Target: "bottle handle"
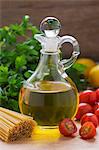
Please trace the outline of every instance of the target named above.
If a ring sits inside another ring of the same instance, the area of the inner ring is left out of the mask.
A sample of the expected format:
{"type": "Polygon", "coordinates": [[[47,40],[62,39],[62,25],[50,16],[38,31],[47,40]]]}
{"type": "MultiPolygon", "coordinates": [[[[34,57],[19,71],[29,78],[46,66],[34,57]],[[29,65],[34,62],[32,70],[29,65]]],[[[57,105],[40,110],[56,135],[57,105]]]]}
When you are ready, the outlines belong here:
{"type": "Polygon", "coordinates": [[[64,71],[65,70],[72,66],[73,64],[76,60],[79,54],[80,54],[79,45],[77,41],[74,37],[70,36],[64,36],[60,38],[59,49],[63,43],[69,43],[73,46],[73,50],[72,55],[69,59],[64,59],[59,62],[59,65],[63,66],[64,71]]]}

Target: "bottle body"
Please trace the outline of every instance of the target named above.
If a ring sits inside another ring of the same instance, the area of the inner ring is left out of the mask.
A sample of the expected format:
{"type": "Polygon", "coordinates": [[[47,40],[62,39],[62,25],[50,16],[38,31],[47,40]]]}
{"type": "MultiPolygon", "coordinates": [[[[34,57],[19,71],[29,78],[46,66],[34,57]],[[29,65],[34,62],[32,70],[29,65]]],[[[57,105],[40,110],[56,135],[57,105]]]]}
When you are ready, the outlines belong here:
{"type": "Polygon", "coordinates": [[[42,54],[40,62],[35,72],[34,73],[23,86],[20,92],[19,100],[19,104],[21,113],[32,116],[37,122],[38,124],[39,125],[43,127],[56,127],[61,120],[65,118],[72,118],[75,116],[78,106],[79,101],[78,98],[78,93],[76,88],[74,84],[71,80],[66,74],[65,72],[62,74],[59,69],[58,63],[59,59],[59,53],[49,54],[44,53],[46,54],[42,54]]]}

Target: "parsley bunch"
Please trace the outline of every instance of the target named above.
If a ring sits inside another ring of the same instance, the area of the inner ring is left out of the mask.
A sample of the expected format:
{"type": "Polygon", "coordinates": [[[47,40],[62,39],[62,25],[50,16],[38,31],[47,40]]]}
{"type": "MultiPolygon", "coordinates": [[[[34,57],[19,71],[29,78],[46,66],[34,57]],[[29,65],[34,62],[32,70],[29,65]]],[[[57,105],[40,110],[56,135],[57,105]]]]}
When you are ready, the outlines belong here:
{"type": "Polygon", "coordinates": [[[9,26],[6,26],[2,28],[0,28],[0,106],[1,106],[17,111],[19,111],[18,102],[18,97],[19,91],[22,85],[23,80],[25,80],[30,77],[32,71],[36,68],[38,63],[41,46],[39,42],[33,38],[36,33],[40,33],[40,32],[36,27],[31,24],[29,20],[29,16],[25,16],[22,21],[21,24],[13,24],[9,26]],[[31,33],[31,38],[30,36],[31,33]]]}

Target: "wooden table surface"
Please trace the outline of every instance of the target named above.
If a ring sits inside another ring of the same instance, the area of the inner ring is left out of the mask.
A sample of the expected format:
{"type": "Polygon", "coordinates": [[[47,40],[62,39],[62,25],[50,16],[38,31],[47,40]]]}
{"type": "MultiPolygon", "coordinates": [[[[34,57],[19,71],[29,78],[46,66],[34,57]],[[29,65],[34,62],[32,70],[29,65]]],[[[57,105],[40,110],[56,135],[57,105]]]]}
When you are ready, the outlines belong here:
{"type": "MultiPolygon", "coordinates": [[[[51,130],[53,129],[49,130],[48,129],[45,133],[45,130],[39,131],[41,130],[36,130],[32,137],[33,138],[25,139],[23,140],[25,141],[19,140],[21,141],[17,141],[13,143],[7,143],[0,141],[0,150],[90,150],[88,149],[93,150],[99,150],[99,126],[97,129],[97,134],[95,138],[90,140],[82,140],[79,136],[77,132],[77,136],[76,136],[72,138],[70,138],[64,137],[60,135],[58,130],[57,129],[51,130]]],[[[78,127],[79,129],[79,125],[77,125],[78,127]]]]}

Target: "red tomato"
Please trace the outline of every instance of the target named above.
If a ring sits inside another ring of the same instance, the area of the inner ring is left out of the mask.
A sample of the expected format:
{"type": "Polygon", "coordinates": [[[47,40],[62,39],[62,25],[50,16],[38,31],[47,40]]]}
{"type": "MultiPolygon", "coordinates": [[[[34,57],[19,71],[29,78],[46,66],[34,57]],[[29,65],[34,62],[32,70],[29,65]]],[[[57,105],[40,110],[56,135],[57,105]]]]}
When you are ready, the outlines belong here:
{"type": "Polygon", "coordinates": [[[79,131],[80,137],[81,135],[81,138],[85,139],[89,139],[93,138],[96,134],[96,129],[93,123],[91,122],[85,122],[81,127],[79,131]]]}
{"type": "Polygon", "coordinates": [[[90,93],[93,91],[89,90],[85,90],[87,91],[80,92],[79,95],[80,103],[89,103],[90,95],[90,93]]]}
{"type": "Polygon", "coordinates": [[[94,91],[90,93],[90,97],[89,102],[90,105],[94,105],[97,100],[96,93],[95,91],[94,91]]]}
{"type": "Polygon", "coordinates": [[[87,91],[81,92],[79,94],[80,103],[87,103],[91,105],[95,104],[95,103],[97,100],[96,96],[96,92],[89,90],[85,90],[87,91]]]}
{"type": "Polygon", "coordinates": [[[95,114],[97,117],[98,119],[98,123],[99,121],[99,107],[95,112],[95,114]]]}
{"type": "Polygon", "coordinates": [[[98,125],[98,119],[96,115],[92,113],[86,113],[86,114],[82,116],[81,121],[81,125],[85,124],[84,123],[89,121],[93,123],[95,126],[96,128],[98,125]]]}
{"type": "Polygon", "coordinates": [[[80,119],[84,114],[93,112],[93,110],[91,106],[92,105],[90,105],[86,103],[80,103],[78,107],[78,111],[76,115],[76,119],[79,120],[80,120],[80,119]]]}
{"type": "Polygon", "coordinates": [[[95,112],[99,107],[99,102],[97,103],[93,106],[93,111],[95,114],[95,112]]]}
{"type": "Polygon", "coordinates": [[[64,119],[64,120],[60,122],[59,126],[59,130],[62,135],[67,136],[72,136],[76,131],[77,133],[77,128],[75,124],[71,119],[67,118],[64,119]]]}
{"type": "Polygon", "coordinates": [[[99,102],[99,87],[96,91],[97,102],[99,102]]]}

